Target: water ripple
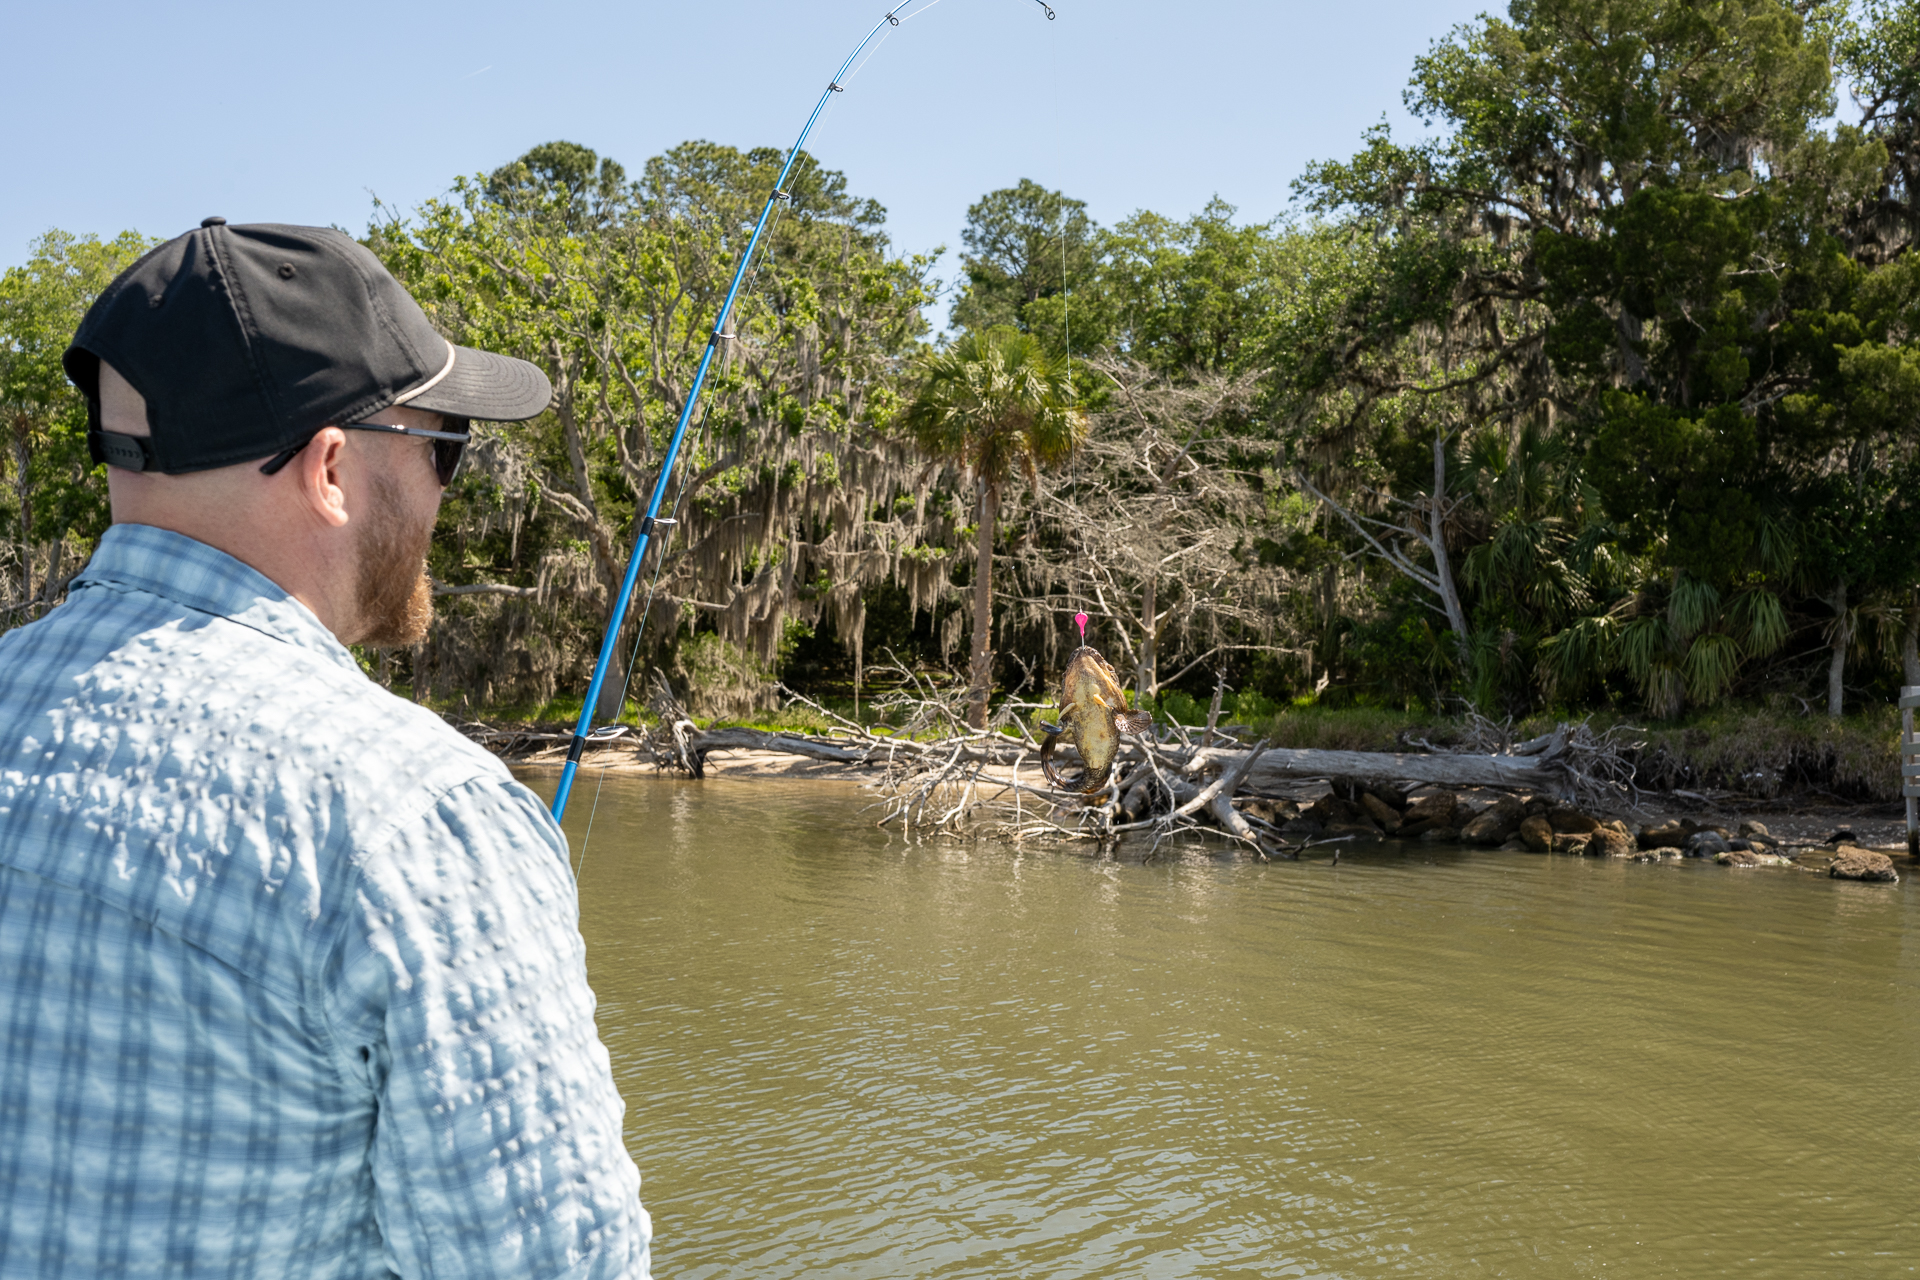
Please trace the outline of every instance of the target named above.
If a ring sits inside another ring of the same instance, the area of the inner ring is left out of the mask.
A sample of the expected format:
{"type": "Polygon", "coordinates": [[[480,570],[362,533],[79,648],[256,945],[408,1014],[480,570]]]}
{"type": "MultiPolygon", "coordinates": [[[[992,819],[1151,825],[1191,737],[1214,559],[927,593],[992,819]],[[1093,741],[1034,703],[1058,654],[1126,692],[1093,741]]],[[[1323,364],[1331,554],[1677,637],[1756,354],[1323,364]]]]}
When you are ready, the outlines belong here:
{"type": "Polygon", "coordinates": [[[1920,1238],[1902,1192],[1920,1156],[1920,1133],[1902,1107],[1920,1077],[1920,954],[1912,887],[1841,885],[1804,875],[1459,851],[1359,854],[1341,864],[1249,866],[1206,857],[1149,866],[1108,864],[1053,851],[904,844],[874,831],[856,793],[830,787],[608,780],[581,895],[593,978],[656,1228],[659,1273],[679,1277],[1265,1277],[1913,1274],[1920,1238]]]}

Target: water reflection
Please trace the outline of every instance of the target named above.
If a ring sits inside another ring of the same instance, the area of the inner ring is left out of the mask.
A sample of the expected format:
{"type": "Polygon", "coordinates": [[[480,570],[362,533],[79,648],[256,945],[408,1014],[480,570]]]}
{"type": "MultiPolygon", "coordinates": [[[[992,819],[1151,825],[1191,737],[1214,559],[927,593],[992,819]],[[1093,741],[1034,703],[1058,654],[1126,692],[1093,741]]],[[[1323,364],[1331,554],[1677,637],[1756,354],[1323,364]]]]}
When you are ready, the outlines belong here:
{"type": "Polygon", "coordinates": [[[676,1277],[1303,1276],[1910,1274],[1920,1243],[1902,1192],[1920,1148],[1902,1101],[1920,1074],[1920,1014],[1911,888],[1834,884],[1791,873],[1436,850],[1351,857],[1339,865],[1253,865],[1201,856],[1143,867],[993,845],[906,844],[875,830],[858,791],[828,784],[612,779],[601,798],[582,879],[583,919],[603,1026],[629,1106],[628,1131],[659,1231],[659,1272],[676,1277]]]}

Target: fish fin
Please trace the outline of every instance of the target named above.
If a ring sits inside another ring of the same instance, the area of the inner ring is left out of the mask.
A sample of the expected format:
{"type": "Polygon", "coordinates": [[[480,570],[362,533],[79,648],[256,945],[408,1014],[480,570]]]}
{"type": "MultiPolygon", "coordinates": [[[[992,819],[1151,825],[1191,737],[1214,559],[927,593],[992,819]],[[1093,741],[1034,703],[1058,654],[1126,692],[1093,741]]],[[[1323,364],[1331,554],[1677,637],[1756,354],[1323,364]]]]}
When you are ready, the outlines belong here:
{"type": "Polygon", "coordinates": [[[1040,721],[1034,721],[1034,727],[1042,731],[1049,736],[1058,736],[1062,731],[1061,725],[1040,721]]]}
{"type": "Polygon", "coordinates": [[[1142,709],[1128,712],[1122,712],[1116,716],[1116,725],[1120,732],[1127,734],[1141,734],[1147,732],[1153,725],[1152,712],[1142,709]]]}

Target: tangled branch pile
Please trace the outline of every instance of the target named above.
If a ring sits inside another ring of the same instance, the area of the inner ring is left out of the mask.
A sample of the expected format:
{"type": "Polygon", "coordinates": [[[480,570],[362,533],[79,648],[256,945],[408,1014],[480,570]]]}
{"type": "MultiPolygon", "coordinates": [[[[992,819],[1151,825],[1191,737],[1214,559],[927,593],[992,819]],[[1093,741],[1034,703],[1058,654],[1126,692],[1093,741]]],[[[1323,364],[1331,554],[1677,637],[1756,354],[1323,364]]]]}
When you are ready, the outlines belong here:
{"type": "Polygon", "coordinates": [[[1640,745],[1629,729],[1596,734],[1587,723],[1565,724],[1532,741],[1508,745],[1508,727],[1477,721],[1467,752],[1381,753],[1276,748],[1238,740],[1245,730],[1218,724],[1219,700],[1203,729],[1169,722],[1152,735],[1127,740],[1108,786],[1083,796],[1048,785],[1031,719],[1043,705],[1009,699],[985,731],[965,727],[965,688],[940,686],[896,662],[879,667],[897,686],[876,703],[882,723],[870,728],[788,690],[787,697],[831,726],[822,733],[697,728],[658,671],[648,700],[660,723],[645,749],[657,766],[704,776],[708,752],[744,749],[785,753],[873,769],[879,825],[952,836],[1090,843],[1104,853],[1141,843],[1150,858],[1171,840],[1193,836],[1222,839],[1258,858],[1295,857],[1315,845],[1437,832],[1444,839],[1507,840],[1532,810],[1615,807],[1632,797],[1630,755],[1640,745]]]}

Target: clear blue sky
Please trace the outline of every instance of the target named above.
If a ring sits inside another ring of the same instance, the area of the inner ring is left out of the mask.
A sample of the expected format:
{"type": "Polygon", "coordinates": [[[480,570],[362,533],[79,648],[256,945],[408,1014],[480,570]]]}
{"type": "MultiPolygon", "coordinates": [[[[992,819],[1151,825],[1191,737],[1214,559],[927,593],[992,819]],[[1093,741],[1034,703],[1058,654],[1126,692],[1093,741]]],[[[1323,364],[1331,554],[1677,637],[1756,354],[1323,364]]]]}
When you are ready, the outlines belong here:
{"type": "MultiPolygon", "coordinates": [[[[648,157],[691,137],[740,146],[789,145],[833,70],[886,8],[885,0],[739,0],[735,3],[569,0],[541,5],[347,0],[329,5],[74,1],[13,7],[0,22],[11,55],[0,88],[1,152],[10,194],[0,205],[0,266],[20,263],[45,229],[175,235],[205,217],[367,227],[372,196],[406,207],[445,190],[455,175],[490,169],[549,139],[576,140],[635,169],[648,157]]],[[[1466,0],[1218,0],[1214,4],[1052,0],[1059,19],[1049,23],[1034,0],[942,0],[898,29],[833,104],[809,145],[827,165],[846,171],[852,191],[883,202],[897,248],[956,247],[968,204],[1025,176],[1084,200],[1103,225],[1142,208],[1185,217],[1218,192],[1251,220],[1278,214],[1307,161],[1351,154],[1364,128],[1386,115],[1399,131],[1410,126],[1399,99],[1414,58],[1454,25],[1491,6],[1466,0]]]]}

